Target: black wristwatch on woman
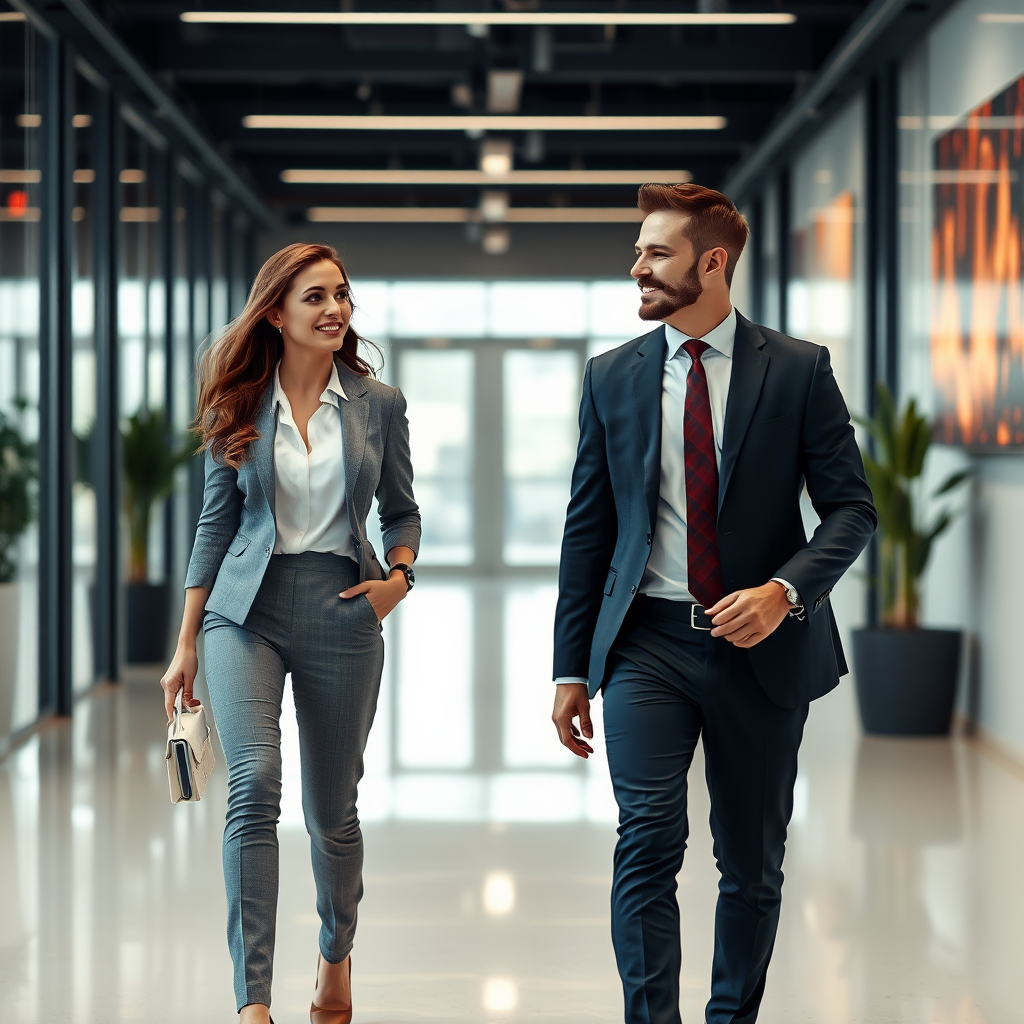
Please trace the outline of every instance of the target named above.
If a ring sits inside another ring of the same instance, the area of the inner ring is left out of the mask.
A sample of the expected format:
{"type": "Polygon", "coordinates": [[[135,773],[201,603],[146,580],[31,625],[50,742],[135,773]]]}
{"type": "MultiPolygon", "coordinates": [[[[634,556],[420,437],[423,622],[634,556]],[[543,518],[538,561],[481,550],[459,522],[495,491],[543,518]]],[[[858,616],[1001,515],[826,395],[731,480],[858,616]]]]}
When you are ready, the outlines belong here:
{"type": "Polygon", "coordinates": [[[389,570],[389,574],[396,570],[400,570],[404,575],[407,585],[407,590],[413,589],[415,582],[415,574],[413,568],[409,565],[405,563],[396,563],[390,566],[389,570]]]}

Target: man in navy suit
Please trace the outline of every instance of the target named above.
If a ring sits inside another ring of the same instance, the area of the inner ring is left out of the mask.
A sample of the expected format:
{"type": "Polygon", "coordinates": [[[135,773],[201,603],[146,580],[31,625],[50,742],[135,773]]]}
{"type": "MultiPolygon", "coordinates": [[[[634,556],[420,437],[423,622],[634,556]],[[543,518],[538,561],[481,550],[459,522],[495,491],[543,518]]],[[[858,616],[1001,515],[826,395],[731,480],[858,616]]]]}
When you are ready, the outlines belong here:
{"type": "Polygon", "coordinates": [[[632,274],[640,287],[640,317],[662,322],[653,332],[589,361],[580,412],[580,439],[562,547],[554,640],[555,722],[562,743],[583,758],[592,752],[589,701],[602,690],[607,756],[620,816],[612,893],[612,938],[624,991],[626,1024],[678,1024],[681,951],[676,884],[687,840],[686,778],[698,737],[703,740],[715,854],[720,874],[708,1024],[747,1024],[756,1020],[778,925],[785,843],[807,703],[834,688],[847,669],[828,596],[871,537],[877,520],[846,405],[833,377],[828,350],[752,324],[731,307],[730,284],[749,229],[728,197],[697,185],[643,185],[638,196],[644,219],[632,274]],[[799,501],[805,485],[821,524],[807,540],[799,501]]]}

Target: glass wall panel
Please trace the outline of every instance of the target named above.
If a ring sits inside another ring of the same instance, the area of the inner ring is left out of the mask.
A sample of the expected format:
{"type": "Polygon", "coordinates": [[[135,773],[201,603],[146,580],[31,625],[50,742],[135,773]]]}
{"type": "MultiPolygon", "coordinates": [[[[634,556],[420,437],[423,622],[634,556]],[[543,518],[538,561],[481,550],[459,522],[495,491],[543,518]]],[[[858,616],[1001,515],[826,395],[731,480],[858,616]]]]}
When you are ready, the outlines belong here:
{"type": "Polygon", "coordinates": [[[209,212],[210,236],[210,285],[211,323],[217,334],[230,319],[229,306],[228,263],[227,233],[230,225],[224,209],[224,197],[218,192],[213,192],[209,212]]]}
{"type": "Polygon", "coordinates": [[[31,723],[38,715],[39,680],[38,676],[39,538],[36,514],[40,384],[40,291],[42,192],[46,170],[42,165],[44,121],[47,108],[42,86],[50,45],[24,21],[1,21],[0,26],[0,70],[4,78],[0,98],[0,732],[0,747],[11,732],[31,723]]]}
{"type": "Polygon", "coordinates": [[[574,350],[509,350],[503,357],[505,512],[504,560],[507,565],[557,565],[578,435],[577,418],[580,382],[580,358],[574,350]]]}
{"type": "MultiPolygon", "coordinates": [[[[194,416],[194,347],[192,309],[191,231],[194,227],[191,202],[193,189],[179,171],[174,170],[171,186],[171,205],[174,211],[173,224],[168,227],[173,233],[173,265],[170,269],[170,286],[172,290],[171,357],[169,391],[171,403],[169,416],[174,435],[183,436],[194,416]]],[[[176,487],[169,500],[173,528],[170,546],[172,565],[169,576],[172,586],[173,604],[172,619],[177,617],[177,603],[183,599],[180,585],[184,578],[195,532],[188,485],[189,473],[187,466],[183,466],[176,472],[176,487]]]]}
{"type": "Polygon", "coordinates": [[[763,290],[763,324],[775,330],[786,330],[782,321],[780,294],[781,253],[779,249],[779,189],[774,182],[765,188],[763,196],[762,236],[763,290]]]}
{"type": "Polygon", "coordinates": [[[122,465],[122,562],[126,584],[125,617],[126,658],[129,663],[162,661],[166,655],[170,594],[167,579],[163,476],[170,436],[166,426],[167,403],[166,284],[160,203],[164,154],[131,124],[121,121],[119,186],[120,262],[118,281],[118,340],[122,465]]]}
{"type": "Polygon", "coordinates": [[[72,686],[76,693],[88,688],[96,679],[95,657],[97,528],[93,434],[97,413],[97,369],[95,323],[95,285],[94,272],[96,168],[93,119],[98,106],[95,88],[80,75],[76,75],[73,120],[75,154],[72,187],[72,406],[71,415],[74,438],[75,473],[72,494],[72,686]]]}
{"type": "MultiPolygon", "coordinates": [[[[852,413],[866,412],[868,359],[865,329],[865,278],[864,209],[865,205],[864,104],[860,97],[853,99],[798,155],[790,169],[789,278],[787,289],[786,333],[828,347],[836,380],[852,413]]],[[[832,604],[847,650],[852,649],[850,631],[865,623],[865,586],[862,572],[847,573],[832,592],[832,604]]],[[[818,524],[805,491],[803,502],[805,529],[809,535],[818,524]]]]}
{"type": "Polygon", "coordinates": [[[851,101],[797,158],[791,168],[790,272],[787,303],[787,333],[828,347],[834,374],[850,408],[858,412],[865,410],[866,349],[864,315],[864,104],[859,98],[851,101]]]}
{"type": "Polygon", "coordinates": [[[249,228],[246,217],[236,212],[231,218],[230,244],[232,248],[230,290],[230,319],[238,316],[244,306],[249,291],[249,254],[248,250],[249,228]]]}
{"type": "Polygon", "coordinates": [[[423,517],[423,533],[419,560],[424,564],[469,565],[473,560],[473,504],[472,499],[474,450],[471,426],[474,413],[474,353],[466,349],[454,350],[408,350],[401,353],[400,386],[407,399],[416,495],[423,517]]]}
{"type": "Polygon", "coordinates": [[[1024,700],[1019,639],[1020,583],[1024,570],[1021,517],[1024,500],[1024,232],[1024,23],[1019,2],[963,0],[953,6],[902,64],[898,123],[901,241],[900,391],[935,418],[936,441],[926,464],[925,494],[952,472],[970,467],[974,480],[951,503],[963,513],[937,543],[923,585],[922,614],[925,624],[966,629],[974,655],[961,699],[962,712],[1002,743],[1024,750],[1024,700]]]}

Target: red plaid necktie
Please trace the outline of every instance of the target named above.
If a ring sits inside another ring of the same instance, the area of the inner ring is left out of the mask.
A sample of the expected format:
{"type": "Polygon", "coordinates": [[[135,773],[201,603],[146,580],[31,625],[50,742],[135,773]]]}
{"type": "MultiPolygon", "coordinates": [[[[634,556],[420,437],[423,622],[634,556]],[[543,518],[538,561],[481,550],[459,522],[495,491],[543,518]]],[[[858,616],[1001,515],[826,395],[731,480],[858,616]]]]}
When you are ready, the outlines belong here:
{"type": "Polygon", "coordinates": [[[690,338],[681,347],[691,358],[691,365],[687,375],[683,430],[687,516],[687,546],[688,590],[699,604],[709,608],[724,595],[717,537],[718,479],[714,433],[708,384],[701,357],[709,347],[705,342],[690,338]]]}

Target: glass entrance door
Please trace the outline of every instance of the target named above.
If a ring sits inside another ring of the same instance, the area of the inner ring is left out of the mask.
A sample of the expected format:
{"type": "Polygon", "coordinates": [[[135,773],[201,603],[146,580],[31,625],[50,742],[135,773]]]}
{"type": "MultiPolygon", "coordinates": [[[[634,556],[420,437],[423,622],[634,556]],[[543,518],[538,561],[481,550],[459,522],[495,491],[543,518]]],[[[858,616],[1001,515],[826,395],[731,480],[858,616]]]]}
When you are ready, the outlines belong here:
{"type": "Polygon", "coordinates": [[[576,419],[586,346],[583,341],[463,341],[450,343],[433,340],[393,342],[398,382],[408,401],[416,494],[423,512],[424,532],[420,562],[425,565],[461,566],[491,573],[509,567],[556,566],[578,435],[576,419]]]}

